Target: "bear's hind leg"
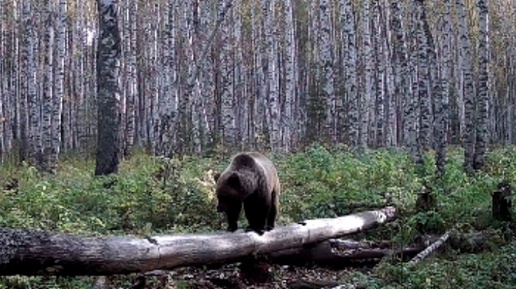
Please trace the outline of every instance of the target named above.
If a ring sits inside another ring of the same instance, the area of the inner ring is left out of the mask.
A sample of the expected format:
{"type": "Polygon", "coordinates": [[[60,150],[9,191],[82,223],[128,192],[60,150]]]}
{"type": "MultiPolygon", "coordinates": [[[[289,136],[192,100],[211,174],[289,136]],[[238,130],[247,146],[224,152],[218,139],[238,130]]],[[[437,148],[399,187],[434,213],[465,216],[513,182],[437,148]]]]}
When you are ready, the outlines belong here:
{"type": "Polygon", "coordinates": [[[244,202],[244,208],[245,214],[249,224],[247,228],[246,227],[246,232],[253,231],[260,235],[261,235],[265,232],[266,226],[267,217],[269,210],[269,205],[254,201],[250,201],[244,202]]]}
{"type": "Polygon", "coordinates": [[[276,220],[278,214],[279,208],[279,185],[276,186],[278,189],[272,192],[271,204],[269,212],[267,218],[266,230],[269,231],[273,229],[274,229],[276,220]]]}

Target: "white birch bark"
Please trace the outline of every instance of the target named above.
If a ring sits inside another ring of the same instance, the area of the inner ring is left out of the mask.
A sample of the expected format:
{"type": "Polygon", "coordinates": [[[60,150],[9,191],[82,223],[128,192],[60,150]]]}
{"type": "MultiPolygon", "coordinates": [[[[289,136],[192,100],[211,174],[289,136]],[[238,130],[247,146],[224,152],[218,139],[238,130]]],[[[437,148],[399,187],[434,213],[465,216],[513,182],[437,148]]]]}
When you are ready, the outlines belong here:
{"type": "Polygon", "coordinates": [[[478,85],[477,94],[478,96],[476,101],[477,105],[476,126],[476,138],[474,158],[474,170],[481,170],[485,164],[485,153],[486,153],[489,140],[488,124],[489,120],[489,104],[490,100],[489,95],[489,35],[488,0],[478,0],[477,2],[479,27],[478,54],[478,85]]]}
{"type": "MultiPolygon", "coordinates": [[[[199,70],[199,82],[201,114],[202,119],[201,132],[202,142],[207,147],[212,145],[214,140],[214,125],[215,117],[213,117],[214,110],[212,104],[213,97],[215,94],[215,86],[214,78],[215,76],[212,58],[213,56],[212,49],[205,49],[200,57],[199,66],[203,68],[199,70]]],[[[200,16],[199,39],[202,39],[203,47],[209,47],[215,38],[215,33],[210,34],[211,30],[217,25],[215,20],[217,17],[216,9],[212,9],[213,2],[207,1],[200,1],[200,16]]]]}
{"type": "Polygon", "coordinates": [[[399,145],[398,141],[399,127],[397,115],[402,111],[398,110],[398,106],[401,96],[395,93],[396,82],[396,77],[395,73],[396,64],[393,46],[394,44],[392,27],[388,24],[392,21],[392,13],[389,0],[384,0],[385,14],[383,21],[385,32],[385,38],[383,42],[384,59],[386,60],[386,101],[385,99],[386,107],[386,117],[385,138],[387,146],[396,147],[399,145]]]}
{"type": "Polygon", "coordinates": [[[258,12],[267,9],[268,2],[264,0],[260,2],[256,1],[252,3],[251,19],[252,27],[251,33],[255,50],[254,57],[254,65],[256,82],[255,87],[256,95],[253,100],[252,118],[248,120],[251,128],[252,138],[255,141],[251,144],[258,150],[263,150],[265,143],[265,130],[266,120],[265,113],[266,101],[268,90],[268,82],[266,76],[267,63],[265,35],[264,28],[264,21],[258,12]]]}
{"type": "MultiPolygon", "coordinates": [[[[233,82],[232,71],[233,67],[232,54],[232,44],[229,37],[231,36],[232,27],[230,23],[224,23],[222,26],[222,44],[221,42],[222,47],[220,53],[221,84],[220,88],[221,92],[221,133],[223,147],[230,148],[234,148],[236,144],[236,131],[235,116],[233,108],[235,99],[234,100],[233,82]]],[[[219,18],[223,15],[226,0],[220,2],[219,7],[218,5],[219,18]]]]}
{"type": "Polygon", "coordinates": [[[136,142],[137,133],[136,129],[137,129],[136,119],[138,103],[137,98],[138,89],[137,91],[136,64],[136,39],[137,19],[136,17],[138,9],[138,1],[132,0],[125,4],[125,10],[127,14],[125,18],[127,22],[124,28],[125,37],[124,38],[126,42],[123,46],[127,49],[124,54],[125,58],[125,70],[126,75],[125,96],[126,105],[125,110],[126,123],[125,124],[125,143],[124,147],[125,153],[129,153],[133,148],[136,142]]]}
{"type": "Polygon", "coordinates": [[[54,19],[53,6],[51,0],[44,0],[45,10],[45,32],[43,40],[44,42],[44,68],[45,66],[43,82],[44,80],[43,97],[42,126],[42,132],[43,152],[42,159],[38,161],[40,169],[52,173],[50,169],[51,165],[50,161],[51,157],[52,143],[52,127],[53,105],[53,88],[54,84],[53,75],[53,65],[54,61],[53,57],[54,51],[53,52],[54,44],[54,29],[53,25],[54,19]]]}
{"type": "Polygon", "coordinates": [[[376,101],[375,104],[375,121],[373,122],[374,140],[374,145],[377,147],[385,147],[385,82],[384,84],[385,77],[385,66],[383,46],[385,39],[385,32],[382,23],[382,14],[383,12],[382,1],[378,0],[375,0],[373,8],[373,19],[372,19],[374,30],[374,41],[375,71],[375,79],[374,92],[376,101]]]}
{"type": "Polygon", "coordinates": [[[357,67],[358,67],[357,44],[356,35],[355,18],[353,12],[353,4],[351,0],[341,0],[340,3],[341,7],[340,11],[344,37],[344,52],[345,80],[345,88],[346,98],[348,101],[348,115],[349,131],[348,135],[350,147],[357,148],[359,144],[359,128],[360,130],[359,116],[360,98],[358,94],[357,67]]]}
{"type": "Polygon", "coordinates": [[[371,112],[370,109],[370,105],[374,92],[373,90],[374,86],[374,53],[372,41],[371,12],[371,0],[364,0],[362,3],[362,16],[361,20],[362,30],[363,62],[365,67],[364,78],[364,84],[362,94],[360,101],[360,137],[359,144],[361,149],[365,149],[368,145],[368,130],[370,121],[369,117],[371,112]]]}
{"type": "Polygon", "coordinates": [[[410,26],[409,37],[408,37],[410,45],[409,56],[409,68],[410,74],[409,81],[411,89],[409,99],[405,105],[407,125],[409,126],[407,136],[407,144],[409,147],[409,151],[413,159],[416,164],[421,164],[423,160],[422,155],[420,131],[421,127],[421,114],[420,110],[422,106],[419,89],[422,87],[419,82],[419,78],[422,73],[419,73],[420,55],[419,57],[420,46],[420,39],[417,37],[420,35],[422,28],[420,25],[420,12],[418,0],[411,4],[410,26]]]}
{"type": "MultiPolygon", "coordinates": [[[[20,156],[23,156],[23,141],[19,141],[21,136],[20,129],[20,104],[22,96],[19,82],[20,76],[20,66],[24,64],[20,59],[20,29],[18,28],[9,33],[5,29],[3,38],[5,42],[4,50],[6,51],[4,61],[6,61],[5,68],[10,72],[8,77],[6,77],[6,85],[7,85],[4,96],[4,112],[5,120],[3,124],[5,128],[5,133],[4,152],[11,152],[11,156],[18,152],[20,156]],[[12,150],[16,141],[19,145],[19,149],[17,152],[12,150]],[[12,57],[7,57],[7,51],[12,57]]],[[[19,10],[21,5],[18,5],[16,1],[13,1],[11,8],[11,23],[19,23],[19,10]]],[[[9,19],[7,14],[3,14],[4,20],[9,19]]],[[[8,27],[7,25],[1,25],[4,29],[8,27]]]]}
{"type": "Polygon", "coordinates": [[[282,145],[286,153],[290,152],[296,142],[298,132],[295,129],[294,120],[295,102],[297,98],[298,72],[297,74],[298,56],[298,52],[296,42],[296,33],[294,8],[295,2],[291,0],[286,0],[284,3],[284,9],[285,31],[284,37],[285,45],[285,84],[286,88],[285,93],[285,97],[284,112],[282,116],[283,122],[283,132],[282,130],[283,141],[282,145]]]}
{"type": "Polygon", "coordinates": [[[3,77],[0,81],[0,151],[0,164],[3,164],[5,156],[8,151],[6,145],[9,136],[7,135],[8,129],[8,115],[4,112],[8,110],[7,109],[9,95],[8,86],[10,74],[11,74],[8,67],[8,62],[5,58],[9,56],[13,57],[7,50],[7,45],[6,41],[7,37],[7,28],[6,28],[8,20],[7,13],[8,8],[4,4],[1,0],[0,2],[0,55],[4,56],[0,61],[0,73],[3,77]]]}
{"type": "Polygon", "coordinates": [[[440,86],[440,90],[436,97],[436,151],[435,160],[438,174],[443,175],[445,171],[447,147],[447,139],[449,112],[448,113],[449,93],[450,89],[449,80],[451,77],[452,59],[451,55],[452,38],[451,5],[451,0],[443,0],[444,9],[441,21],[442,40],[441,43],[441,57],[442,63],[441,70],[441,74],[439,78],[440,86]]]}
{"type": "Polygon", "coordinates": [[[156,120],[156,125],[159,129],[155,137],[159,139],[157,146],[157,152],[160,154],[170,155],[175,144],[174,137],[178,106],[178,79],[176,63],[177,63],[176,46],[177,25],[178,1],[170,0],[164,5],[165,15],[165,22],[164,45],[163,55],[164,59],[163,63],[164,67],[163,80],[163,92],[159,100],[159,116],[156,120]]]}
{"type": "Polygon", "coordinates": [[[429,68],[429,57],[428,53],[429,49],[429,42],[432,42],[429,29],[425,29],[428,25],[426,17],[426,9],[423,0],[418,0],[414,2],[416,6],[417,22],[416,38],[417,44],[417,57],[417,68],[418,90],[420,118],[419,144],[422,150],[427,150],[430,148],[432,132],[432,114],[430,85],[429,68]]]}
{"type": "Polygon", "coordinates": [[[475,122],[474,83],[472,68],[472,50],[467,19],[466,9],[464,0],[456,0],[455,5],[457,10],[460,45],[460,51],[462,62],[459,70],[461,73],[463,80],[463,87],[461,87],[459,92],[464,100],[464,116],[465,128],[463,137],[464,157],[464,165],[465,171],[469,174],[473,174],[475,141],[475,122]]]}
{"type": "Polygon", "coordinates": [[[49,168],[52,172],[56,172],[59,159],[60,149],[62,145],[61,133],[62,123],[63,102],[64,92],[65,60],[66,56],[67,30],[67,0],[59,0],[57,5],[56,22],[57,29],[56,42],[56,58],[55,89],[53,97],[52,110],[52,141],[49,162],[50,163],[49,168]]]}
{"type": "Polygon", "coordinates": [[[120,89],[119,78],[121,43],[120,33],[118,23],[118,0],[98,0],[99,29],[97,78],[98,82],[98,133],[95,175],[106,175],[118,172],[118,167],[120,159],[120,135],[119,131],[120,121],[120,97],[119,93],[120,89]]]}
{"type": "Polygon", "coordinates": [[[320,0],[319,7],[319,47],[320,58],[322,66],[322,87],[326,102],[326,122],[324,134],[329,135],[328,140],[335,141],[336,139],[336,104],[334,77],[334,68],[333,43],[331,20],[331,1],[327,0],[320,0]]]}
{"type": "Polygon", "coordinates": [[[23,90],[25,95],[22,98],[21,106],[22,112],[21,119],[22,123],[22,136],[26,131],[28,142],[27,148],[28,152],[29,162],[34,165],[41,154],[42,149],[40,123],[41,123],[40,102],[38,99],[36,88],[36,59],[34,53],[35,41],[32,10],[31,1],[23,1],[23,12],[22,19],[25,38],[22,51],[22,55],[25,72],[24,73],[24,79],[22,82],[24,86],[23,90]]]}
{"type": "Polygon", "coordinates": [[[280,111],[279,100],[279,72],[277,54],[278,56],[278,51],[276,11],[276,0],[268,0],[268,5],[267,10],[264,10],[265,26],[265,35],[267,43],[267,55],[268,61],[267,65],[268,79],[268,108],[269,112],[268,114],[270,121],[269,133],[270,145],[271,150],[276,151],[281,149],[280,111]]]}
{"type": "Polygon", "coordinates": [[[401,125],[402,130],[401,137],[401,143],[405,146],[410,147],[415,140],[412,140],[413,133],[415,130],[415,121],[411,117],[414,112],[413,99],[411,96],[411,89],[409,79],[409,68],[406,36],[405,29],[403,25],[403,12],[398,0],[393,0],[391,6],[393,14],[391,21],[391,26],[395,39],[393,50],[394,56],[395,94],[399,95],[401,106],[402,116],[403,114],[401,125]]]}
{"type": "Polygon", "coordinates": [[[199,55],[202,42],[199,33],[199,25],[200,21],[199,14],[199,0],[194,0],[189,8],[191,15],[192,13],[191,20],[188,24],[188,35],[189,39],[188,44],[189,49],[188,50],[190,60],[189,62],[196,65],[190,65],[189,69],[188,78],[192,77],[194,78],[193,83],[187,82],[188,88],[193,86],[190,101],[190,106],[192,110],[190,119],[192,128],[191,137],[191,141],[193,148],[193,152],[199,155],[202,151],[201,132],[202,118],[202,105],[199,74],[193,75],[195,68],[199,61],[199,55]]]}

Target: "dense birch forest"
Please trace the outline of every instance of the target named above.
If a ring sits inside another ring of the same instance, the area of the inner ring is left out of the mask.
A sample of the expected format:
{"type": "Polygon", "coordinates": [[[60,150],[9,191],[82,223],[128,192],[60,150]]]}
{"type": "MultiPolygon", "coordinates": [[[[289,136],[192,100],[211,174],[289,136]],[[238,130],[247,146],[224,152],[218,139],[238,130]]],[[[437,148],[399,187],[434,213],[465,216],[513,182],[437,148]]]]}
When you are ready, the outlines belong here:
{"type": "Polygon", "coordinates": [[[516,144],[516,6],[509,0],[402,1],[398,0],[271,0],[111,1],[112,16],[118,25],[117,35],[106,36],[100,29],[99,12],[96,1],[36,0],[0,0],[0,156],[2,161],[12,158],[28,162],[45,171],[55,172],[59,157],[66,153],[94,154],[100,127],[107,123],[117,126],[117,135],[111,138],[126,157],[135,148],[143,148],[155,155],[198,154],[219,149],[232,150],[256,149],[285,153],[296,151],[315,142],[358,149],[393,147],[407,148],[416,162],[423,162],[424,151],[435,150],[438,170],[444,171],[447,146],[458,145],[464,147],[465,169],[470,172],[482,168],[488,145],[516,144]],[[117,92],[107,117],[100,117],[103,100],[99,86],[114,86],[117,92]],[[107,56],[112,74],[98,78],[96,73],[107,56]],[[99,49],[103,45],[119,46],[119,51],[106,56],[99,49]]]}

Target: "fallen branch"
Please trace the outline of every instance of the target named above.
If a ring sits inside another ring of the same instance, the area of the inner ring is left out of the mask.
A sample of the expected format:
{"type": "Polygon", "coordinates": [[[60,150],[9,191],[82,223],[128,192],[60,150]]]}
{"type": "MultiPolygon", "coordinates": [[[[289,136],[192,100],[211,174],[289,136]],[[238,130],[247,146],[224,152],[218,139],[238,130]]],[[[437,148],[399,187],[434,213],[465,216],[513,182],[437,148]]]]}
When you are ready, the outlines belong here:
{"type": "Polygon", "coordinates": [[[412,266],[416,265],[418,263],[422,260],[429,256],[445,243],[449,238],[450,236],[450,231],[448,231],[443,235],[439,238],[439,239],[417,255],[411,260],[409,261],[409,265],[412,266]]]}
{"type": "Polygon", "coordinates": [[[104,237],[84,237],[67,234],[7,228],[0,229],[0,275],[59,275],[63,276],[123,274],[173,268],[224,262],[228,263],[250,255],[264,255],[305,245],[319,243],[326,240],[362,231],[395,219],[396,209],[392,207],[387,207],[380,210],[362,212],[337,218],[308,220],[300,224],[293,224],[277,228],[260,236],[254,233],[237,232],[233,233],[185,234],[155,236],[147,238],[140,238],[128,236],[104,237]]]}

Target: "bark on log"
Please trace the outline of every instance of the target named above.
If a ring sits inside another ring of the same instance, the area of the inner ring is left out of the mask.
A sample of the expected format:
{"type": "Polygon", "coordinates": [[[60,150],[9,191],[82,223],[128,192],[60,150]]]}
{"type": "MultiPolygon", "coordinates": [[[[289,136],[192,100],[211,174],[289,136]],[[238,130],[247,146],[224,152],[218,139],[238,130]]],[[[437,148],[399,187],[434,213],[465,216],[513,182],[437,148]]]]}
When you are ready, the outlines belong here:
{"type": "MultiPolygon", "coordinates": [[[[435,235],[422,235],[415,244],[401,248],[396,248],[396,243],[392,241],[377,241],[379,242],[332,239],[317,244],[290,249],[273,253],[268,255],[269,260],[274,263],[284,265],[299,265],[312,264],[339,269],[354,266],[375,265],[384,257],[392,257],[407,261],[421,252],[426,248],[439,240],[443,236],[435,235]]],[[[452,234],[447,242],[450,247],[461,252],[470,253],[478,253],[489,249],[490,232],[474,232],[463,234],[452,234]]]]}
{"type": "Polygon", "coordinates": [[[305,246],[302,248],[297,248],[273,253],[269,255],[269,260],[274,263],[284,265],[296,265],[315,264],[319,266],[330,267],[334,269],[340,269],[355,266],[361,266],[375,264],[385,257],[398,257],[407,260],[415,256],[426,247],[420,246],[407,247],[400,249],[378,248],[370,248],[356,244],[351,244],[351,248],[345,249],[341,243],[337,249],[334,242],[326,241],[312,246],[305,246]],[[336,251],[335,249],[342,251],[340,252],[336,251]]]}
{"type": "Polygon", "coordinates": [[[67,276],[123,274],[206,264],[234,261],[250,255],[263,255],[304,245],[317,243],[330,239],[358,232],[392,220],[396,217],[396,208],[387,207],[380,210],[362,212],[337,218],[308,220],[302,223],[279,227],[260,236],[252,232],[193,234],[164,235],[142,238],[128,236],[106,237],[84,237],[67,234],[6,228],[0,229],[0,275],[56,275],[67,276]]]}

